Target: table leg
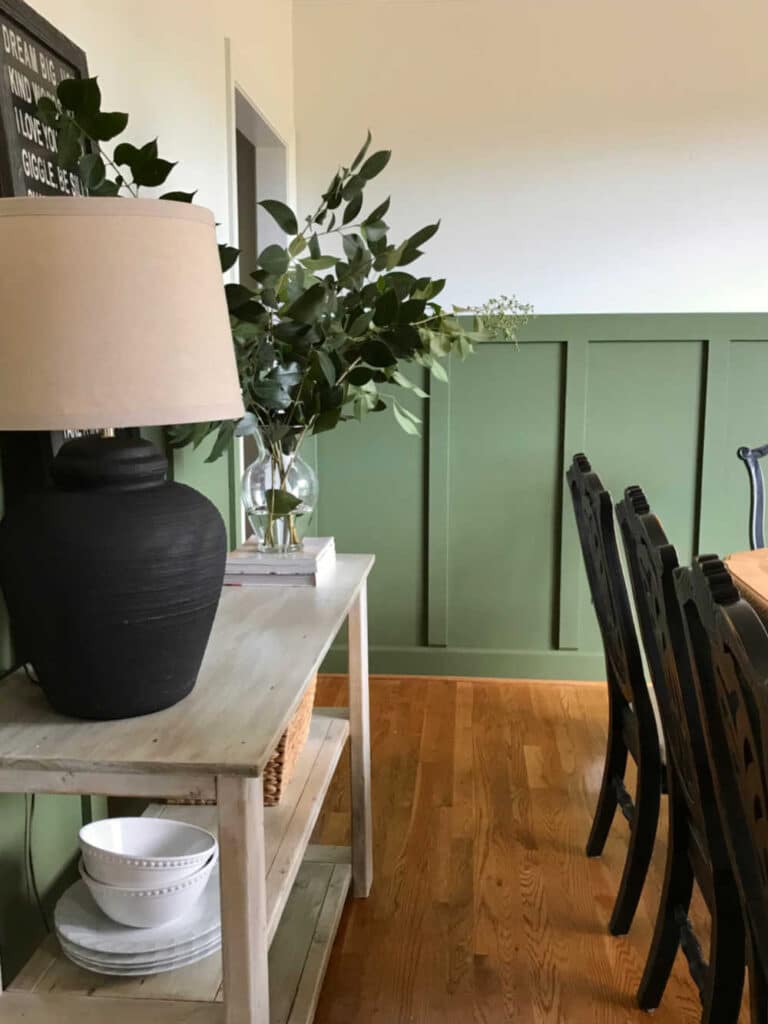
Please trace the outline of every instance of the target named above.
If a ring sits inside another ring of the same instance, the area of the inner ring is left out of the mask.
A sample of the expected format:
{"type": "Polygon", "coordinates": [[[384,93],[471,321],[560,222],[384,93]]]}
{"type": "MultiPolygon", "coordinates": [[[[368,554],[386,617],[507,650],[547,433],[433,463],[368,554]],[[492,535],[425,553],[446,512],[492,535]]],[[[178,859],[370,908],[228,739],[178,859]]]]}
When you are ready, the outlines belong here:
{"type": "Polygon", "coordinates": [[[367,609],[367,589],[364,581],[358,597],[350,610],[348,624],[350,735],[351,758],[352,851],[352,889],[354,897],[363,898],[369,895],[373,878],[371,792],[369,697],[367,609]]]}
{"type": "Polygon", "coordinates": [[[269,1024],[268,948],[266,917],[266,878],[263,791],[262,779],[220,776],[216,779],[219,827],[225,1024],[269,1024]]]}

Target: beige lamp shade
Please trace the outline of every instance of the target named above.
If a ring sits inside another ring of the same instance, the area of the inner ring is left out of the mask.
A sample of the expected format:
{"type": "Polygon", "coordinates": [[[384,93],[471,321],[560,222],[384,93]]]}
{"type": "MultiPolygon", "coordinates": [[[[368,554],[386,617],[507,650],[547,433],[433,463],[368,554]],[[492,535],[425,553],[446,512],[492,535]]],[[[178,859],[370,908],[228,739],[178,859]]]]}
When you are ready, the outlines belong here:
{"type": "Polygon", "coordinates": [[[48,430],[173,424],[239,418],[243,411],[212,215],[207,209],[170,201],[99,198],[0,198],[0,430],[48,430]]]}

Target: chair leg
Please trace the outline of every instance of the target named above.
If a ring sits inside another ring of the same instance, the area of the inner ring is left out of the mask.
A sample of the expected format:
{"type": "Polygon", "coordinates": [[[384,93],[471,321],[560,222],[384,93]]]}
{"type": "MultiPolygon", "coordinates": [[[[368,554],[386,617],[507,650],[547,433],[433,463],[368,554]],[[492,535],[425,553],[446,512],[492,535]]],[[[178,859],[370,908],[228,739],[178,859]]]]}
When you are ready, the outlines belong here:
{"type": "Polygon", "coordinates": [[[753,944],[755,940],[750,938],[748,942],[748,959],[751,1024],[766,1024],[768,1020],[768,982],[763,971],[760,959],[755,954],[753,944]]]}
{"type": "Polygon", "coordinates": [[[745,938],[741,906],[737,890],[732,882],[716,879],[714,885],[709,963],[705,987],[702,993],[702,1013],[701,1024],[736,1024],[740,1010],[745,973],[745,938]]]}
{"type": "Polygon", "coordinates": [[[680,927],[677,915],[680,909],[687,914],[693,890],[693,873],[688,854],[688,828],[687,811],[676,791],[671,769],[669,775],[669,824],[665,876],[654,933],[646,965],[637,995],[638,1006],[645,1011],[655,1010],[659,1005],[669,977],[680,943],[680,927]]]}
{"type": "Polygon", "coordinates": [[[657,747],[652,746],[656,738],[654,733],[653,739],[646,745],[641,738],[640,753],[637,764],[637,787],[631,835],[620,886],[609,925],[609,931],[614,935],[625,935],[630,927],[641,895],[653,849],[658,822],[661,787],[661,766],[657,747]]]}
{"type": "Polygon", "coordinates": [[[616,700],[609,691],[609,729],[603,775],[595,813],[586,848],[587,857],[595,857],[602,854],[618,804],[615,782],[617,778],[623,780],[626,769],[628,751],[621,730],[621,716],[616,700]]]}

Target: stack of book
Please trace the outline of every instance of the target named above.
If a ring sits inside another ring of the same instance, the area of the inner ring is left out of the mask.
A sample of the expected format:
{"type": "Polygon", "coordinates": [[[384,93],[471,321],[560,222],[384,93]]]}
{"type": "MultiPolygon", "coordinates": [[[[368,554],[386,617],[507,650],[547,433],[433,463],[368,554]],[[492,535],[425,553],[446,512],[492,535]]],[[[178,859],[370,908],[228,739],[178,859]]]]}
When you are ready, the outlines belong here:
{"type": "Polygon", "coordinates": [[[263,585],[298,586],[317,586],[332,571],[336,556],[334,538],[308,538],[304,540],[303,550],[299,552],[278,553],[259,551],[253,541],[247,541],[227,556],[224,580],[224,586],[259,586],[263,585]]]}

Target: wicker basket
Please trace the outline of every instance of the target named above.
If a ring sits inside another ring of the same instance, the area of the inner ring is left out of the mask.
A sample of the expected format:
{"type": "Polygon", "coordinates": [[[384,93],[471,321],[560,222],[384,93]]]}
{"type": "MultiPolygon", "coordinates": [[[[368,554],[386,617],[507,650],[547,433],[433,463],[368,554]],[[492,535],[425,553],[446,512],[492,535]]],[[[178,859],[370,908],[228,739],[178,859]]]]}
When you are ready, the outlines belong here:
{"type": "MultiPolygon", "coordinates": [[[[309,684],[299,706],[264,770],[263,777],[263,794],[265,806],[274,806],[278,804],[292,776],[297,760],[306,743],[310,728],[318,676],[315,675],[309,684]]],[[[188,800],[167,800],[168,804],[180,804],[187,805],[214,804],[216,801],[188,800]]]]}
{"type": "Polygon", "coordinates": [[[278,804],[295,768],[296,763],[306,743],[310,728],[317,682],[316,674],[308,686],[298,708],[265,768],[263,778],[264,806],[273,806],[278,804]]]}

